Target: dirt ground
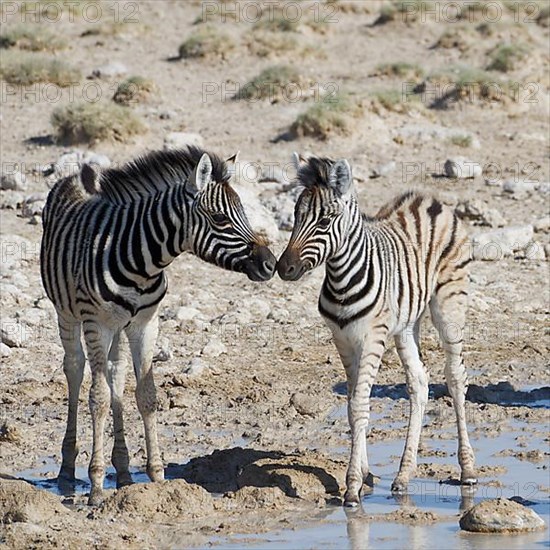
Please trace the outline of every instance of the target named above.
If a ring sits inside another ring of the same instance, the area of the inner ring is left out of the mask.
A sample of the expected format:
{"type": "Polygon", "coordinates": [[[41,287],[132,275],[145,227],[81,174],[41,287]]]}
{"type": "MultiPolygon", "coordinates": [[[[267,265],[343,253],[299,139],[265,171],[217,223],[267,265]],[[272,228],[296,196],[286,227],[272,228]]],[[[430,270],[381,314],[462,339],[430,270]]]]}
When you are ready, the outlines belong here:
{"type": "MultiPolygon", "coordinates": [[[[549,409],[533,406],[550,395],[548,312],[550,296],[548,261],[549,224],[542,221],[549,213],[548,27],[530,20],[517,22],[506,7],[491,33],[480,34],[468,49],[432,47],[444,31],[458,26],[437,16],[421,21],[372,25],[386,1],[334,2],[335,16],[320,32],[302,23],[293,34],[299,48],[259,58],[248,46],[253,24],[245,20],[223,22],[218,14],[210,24],[233,37],[238,46],[223,57],[171,61],[207,2],[162,0],[151,2],[121,2],[121,19],[130,14],[125,5],[138,7],[133,19],[113,32],[85,33],[97,24],[64,14],[58,22],[40,21],[68,39],[69,47],[56,55],[80,67],[85,77],[109,62],[122,62],[129,72],[154,80],[158,90],[149,102],[131,107],[147,124],[148,132],[125,143],[98,142],[92,149],[120,163],[148,150],[161,148],[169,131],[200,133],[207,148],[229,157],[238,149],[245,160],[286,167],[294,150],[351,160],[361,205],[370,214],[399,192],[413,188],[436,194],[449,205],[476,199],[501,212],[508,226],[537,224],[534,238],[541,254],[514,253],[497,261],[473,261],[466,340],[466,362],[471,378],[466,411],[475,448],[508,432],[514,436],[490,448],[493,456],[535,462],[541,468],[549,467],[549,409]],[[407,113],[374,108],[369,94],[380,88],[402,89],[404,77],[378,75],[379,64],[405,61],[420,65],[428,75],[452,64],[485,67],[489,52],[500,42],[518,40],[529,44],[530,56],[504,78],[535,89],[535,102],[527,102],[525,94],[513,100],[490,102],[477,96],[435,110],[423,105],[407,113]],[[354,121],[351,133],[321,141],[311,138],[274,141],[312,101],[232,101],[222,93],[247,82],[268,65],[287,63],[323,87],[332,83],[360,97],[365,109],[354,121]],[[440,177],[446,158],[460,155],[482,164],[484,175],[466,181],[440,177]],[[424,139],[413,129],[434,127],[469,131],[480,142],[465,148],[442,138],[424,139]],[[502,180],[531,177],[539,189],[521,194],[503,192],[502,180]],[[372,178],[374,168],[394,161],[394,171],[372,178]]],[[[0,542],[12,547],[178,547],[210,544],[213,537],[260,532],[295,525],[341,502],[349,441],[343,368],[316,306],[323,275],[321,268],[292,285],[276,278],[259,285],[237,274],[223,272],[185,253],[168,268],[170,290],[160,309],[159,349],[169,350],[170,360],[155,362],[160,440],[168,480],[162,484],[136,484],[117,492],[109,488],[105,505],[92,511],[85,504],[85,488],[73,497],[61,496],[11,478],[51,479],[57,475],[66,413],[66,387],[54,311],[42,288],[39,270],[40,224],[29,223],[13,205],[21,195],[48,191],[45,179],[36,171],[69,149],[51,141],[50,114],[55,107],[72,100],[66,88],[57,103],[43,99],[41,84],[8,92],[3,81],[0,125],[2,171],[17,162],[29,180],[27,192],[0,191],[2,244],[1,303],[3,329],[16,332],[18,340],[2,360],[0,387],[0,542]],[[205,368],[195,375],[184,372],[195,357],[201,357],[205,368]]],[[[440,441],[456,439],[451,402],[444,388],[442,351],[428,320],[422,334],[422,349],[432,385],[417,477],[443,480],[457,475],[456,453],[441,450],[440,441]]],[[[404,442],[408,409],[404,374],[394,349],[387,350],[374,392],[369,445],[404,442]]],[[[143,429],[133,395],[134,379],[128,374],[125,420],[132,469],[143,473],[145,464],[143,429]]],[[[87,468],[91,450],[91,422],[86,400],[90,380],[87,372],[81,396],[78,467],[87,468]]],[[[498,486],[509,469],[479,460],[481,485],[498,486]]],[[[77,97],[93,81],[109,101],[117,76],[93,80],[83,78],[74,91],[77,97]]],[[[437,513],[393,514],[387,521],[439,521],[437,513]]],[[[248,184],[263,199],[283,192],[283,184],[248,184]]],[[[281,253],[290,234],[282,230],[272,250],[281,253]]],[[[537,482],[537,498],[548,500],[548,475],[544,483],[537,482]]],[[[99,24],[112,24],[115,15],[105,8],[99,24]]],[[[490,229],[467,220],[473,234],[490,229]]],[[[6,20],[8,25],[22,21],[20,11],[6,20]]],[[[398,467],[399,453],[383,458],[398,467]]],[[[297,2],[305,14],[312,2],[297,2]]]]}

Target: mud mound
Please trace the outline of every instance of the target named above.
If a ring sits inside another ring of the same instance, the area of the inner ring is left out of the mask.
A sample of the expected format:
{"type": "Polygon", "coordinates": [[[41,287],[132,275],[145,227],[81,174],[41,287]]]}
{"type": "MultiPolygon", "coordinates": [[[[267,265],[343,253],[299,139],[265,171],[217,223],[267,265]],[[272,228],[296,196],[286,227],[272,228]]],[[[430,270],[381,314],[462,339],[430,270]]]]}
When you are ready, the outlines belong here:
{"type": "Polygon", "coordinates": [[[194,518],[206,515],[212,512],[214,508],[213,499],[204,489],[196,485],[189,484],[183,480],[168,480],[163,482],[129,485],[118,490],[110,497],[105,500],[100,510],[100,515],[121,515],[134,518],[142,518],[148,521],[161,521],[177,518],[194,518]]]}
{"type": "Polygon", "coordinates": [[[62,505],[57,497],[45,491],[37,489],[30,484],[24,481],[0,477],[0,523],[7,524],[21,522],[38,523],[48,523],[55,519],[64,515],[70,514],[69,510],[62,505]]]}
{"type": "Polygon", "coordinates": [[[346,464],[334,461],[315,453],[306,453],[302,455],[289,455],[276,458],[264,458],[246,466],[238,477],[239,486],[278,487],[288,496],[315,502],[331,500],[339,496],[345,487],[345,476],[346,464]]]}
{"type": "Polygon", "coordinates": [[[170,464],[167,469],[167,474],[171,477],[180,477],[191,483],[197,484],[212,493],[224,493],[237,491],[241,486],[236,482],[240,471],[247,466],[261,459],[276,459],[284,456],[284,453],[262,451],[237,447],[232,449],[218,450],[209,455],[192,459],[184,466],[170,464]]]}
{"type": "Polygon", "coordinates": [[[384,515],[383,517],[385,521],[389,521],[413,525],[434,523],[440,519],[440,516],[430,511],[425,510],[421,510],[417,508],[403,508],[384,515]]]}
{"type": "Polygon", "coordinates": [[[292,500],[278,487],[258,487],[246,486],[233,493],[234,492],[227,493],[223,503],[226,509],[263,509],[267,508],[276,509],[285,509],[292,505],[292,500]]]}

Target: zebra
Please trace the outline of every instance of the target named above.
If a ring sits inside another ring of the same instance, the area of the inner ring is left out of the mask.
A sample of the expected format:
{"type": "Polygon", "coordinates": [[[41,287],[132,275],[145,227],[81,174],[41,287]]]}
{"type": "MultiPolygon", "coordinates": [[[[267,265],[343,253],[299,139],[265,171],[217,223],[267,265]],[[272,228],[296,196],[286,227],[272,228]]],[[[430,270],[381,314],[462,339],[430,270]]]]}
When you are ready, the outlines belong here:
{"type": "Polygon", "coordinates": [[[405,446],[398,473],[392,485],[392,493],[405,493],[410,477],[415,471],[423,415],[428,398],[428,379],[419,350],[419,326],[428,305],[442,341],[446,357],[445,376],[454,407],[458,429],[458,457],[461,468],[461,481],[465,486],[476,483],[473,451],[468,436],[465,415],[465,398],[467,379],[462,353],[467,297],[468,264],[470,260],[469,242],[465,231],[454,211],[434,198],[411,192],[403,194],[385,206],[372,218],[361,213],[353,184],[349,161],[313,157],[306,159],[294,153],[298,183],[305,187],[295,205],[295,224],[287,247],[279,259],[277,270],[283,280],[295,281],[321,264],[326,263],[326,272],[317,307],[329,327],[346,372],[349,422],[351,429],[351,454],[346,476],[345,506],[358,506],[362,486],[369,472],[366,443],[370,394],[388,339],[393,335],[398,354],[405,369],[410,401],[409,420],[405,446]]]}
{"type": "Polygon", "coordinates": [[[57,312],[59,332],[64,350],[63,368],[67,379],[69,396],[67,424],[62,446],[62,461],[58,482],[75,482],[77,416],[78,402],[85,362],[82,340],[83,335],[92,374],[89,402],[93,427],[93,448],[89,468],[90,486],[89,505],[101,503],[104,477],[104,429],[110,403],[113,414],[114,442],[112,460],[117,476],[117,488],[132,483],[122,415],[126,360],[119,346],[122,333],[127,334],[136,378],[136,401],[144,423],[147,457],[147,473],[152,481],[164,480],[164,472],[158,444],[156,421],[157,400],[151,364],[158,328],[158,307],[167,290],[166,267],[182,252],[187,251],[216,266],[246,274],[253,281],[268,281],[275,272],[276,260],[264,240],[252,230],[238,196],[229,183],[237,159],[236,155],[225,161],[196,147],[181,150],[152,152],[120,167],[99,172],[85,164],[80,173],[60,180],[49,193],[43,215],[43,237],[41,247],[41,274],[44,287],[57,312]]]}

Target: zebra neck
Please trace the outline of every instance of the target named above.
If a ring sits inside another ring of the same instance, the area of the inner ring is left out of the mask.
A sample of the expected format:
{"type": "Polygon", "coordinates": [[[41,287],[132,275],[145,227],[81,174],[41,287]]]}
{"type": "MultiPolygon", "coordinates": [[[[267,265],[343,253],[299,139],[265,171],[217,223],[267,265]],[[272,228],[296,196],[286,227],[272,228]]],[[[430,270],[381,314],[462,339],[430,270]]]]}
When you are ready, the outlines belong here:
{"type": "MultiPolygon", "coordinates": [[[[125,257],[127,261],[125,266],[128,278],[136,280],[157,278],[168,265],[187,248],[188,237],[190,233],[191,215],[191,207],[182,185],[172,188],[161,194],[145,198],[136,204],[129,214],[125,224],[126,228],[118,232],[118,236],[120,255],[125,257]]],[[[115,239],[117,234],[115,227],[115,239]]]]}

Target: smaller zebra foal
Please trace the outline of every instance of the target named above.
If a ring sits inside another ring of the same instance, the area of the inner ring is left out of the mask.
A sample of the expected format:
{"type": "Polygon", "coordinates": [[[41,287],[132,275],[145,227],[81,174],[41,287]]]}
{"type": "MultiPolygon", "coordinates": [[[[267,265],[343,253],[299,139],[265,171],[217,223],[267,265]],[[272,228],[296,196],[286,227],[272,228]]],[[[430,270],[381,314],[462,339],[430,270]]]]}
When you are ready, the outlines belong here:
{"type": "Polygon", "coordinates": [[[435,199],[413,193],[404,194],[381,209],[375,217],[369,218],[360,212],[352,182],[351,168],[346,160],[334,161],[323,158],[304,159],[295,154],[298,183],[305,187],[295,206],[295,225],[288,245],[278,262],[278,273],[283,280],[297,280],[306,272],[326,262],[326,274],[319,299],[319,310],[332,332],[334,341],[346,371],[349,421],[352,435],[351,455],[346,478],[345,505],[356,506],[359,502],[361,488],[369,472],[366,443],[370,394],[388,339],[393,336],[400,359],[404,366],[410,398],[410,413],[405,447],[398,474],[392,485],[392,492],[405,492],[411,475],[415,472],[423,416],[428,397],[428,377],[419,352],[419,326],[425,310],[429,306],[433,322],[438,330],[446,355],[445,376],[454,404],[458,429],[458,456],[463,484],[476,484],[473,451],[469,442],[465,417],[465,398],[467,378],[463,362],[462,341],[467,301],[467,265],[470,260],[467,236],[455,213],[435,199]]]}
{"type": "Polygon", "coordinates": [[[265,281],[273,276],[277,261],[264,242],[251,228],[237,193],[230,187],[230,165],[236,161],[236,157],[224,161],[193,146],[187,150],[152,153],[120,168],[97,173],[87,165],[83,167],[80,174],[60,180],[50,191],[43,214],[44,230],[41,249],[41,273],[44,286],[57,311],[60,335],[65,353],[63,364],[69,391],[67,427],[62,447],[62,463],[58,481],[74,481],[77,447],[76,443],[78,402],[85,362],[82,340],[84,336],[92,377],[89,401],[93,426],[93,447],[89,470],[91,485],[89,504],[96,505],[101,501],[104,477],[104,429],[110,403],[113,414],[114,442],[112,461],[117,473],[117,487],[132,483],[124,431],[122,400],[124,391],[126,360],[119,347],[121,333],[125,332],[128,338],[136,377],[136,401],[144,423],[147,454],[147,472],[152,481],[163,480],[164,472],[158,444],[156,421],[157,400],[151,365],[158,328],[158,307],[167,290],[166,267],[184,250],[220,267],[244,273],[253,281],[265,281]]]}

